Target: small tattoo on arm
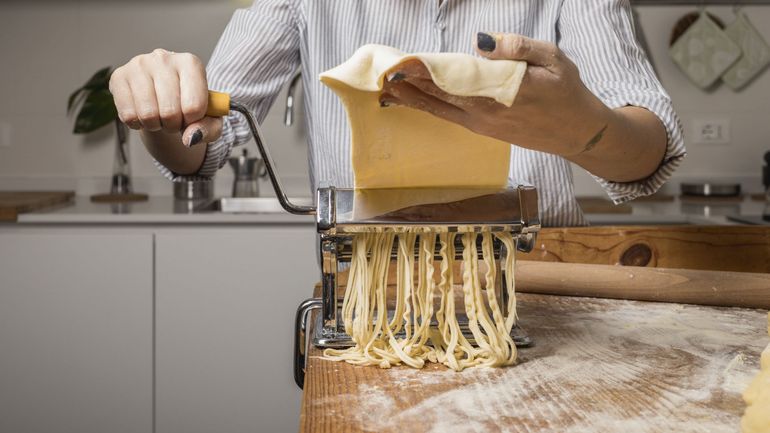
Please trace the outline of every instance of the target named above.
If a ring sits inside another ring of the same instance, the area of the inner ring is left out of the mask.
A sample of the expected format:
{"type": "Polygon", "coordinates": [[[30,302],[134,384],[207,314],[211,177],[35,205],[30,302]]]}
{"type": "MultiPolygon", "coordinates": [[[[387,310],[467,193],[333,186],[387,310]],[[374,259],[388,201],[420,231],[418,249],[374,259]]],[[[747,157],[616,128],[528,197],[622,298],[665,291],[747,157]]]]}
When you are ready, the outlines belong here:
{"type": "Polygon", "coordinates": [[[579,153],[584,153],[589,151],[599,143],[603,137],[603,135],[606,130],[608,126],[609,125],[605,125],[584,147],[584,149],[579,153]]]}

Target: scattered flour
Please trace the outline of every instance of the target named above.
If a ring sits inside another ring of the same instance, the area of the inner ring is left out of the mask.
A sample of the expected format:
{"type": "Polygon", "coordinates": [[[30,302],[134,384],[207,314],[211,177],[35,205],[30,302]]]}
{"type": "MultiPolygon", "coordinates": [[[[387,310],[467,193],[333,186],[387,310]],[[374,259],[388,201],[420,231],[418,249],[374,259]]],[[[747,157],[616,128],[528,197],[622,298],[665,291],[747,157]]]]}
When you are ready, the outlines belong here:
{"type": "Polygon", "coordinates": [[[756,355],[767,343],[764,333],[765,314],[757,311],[721,309],[624,301],[596,300],[582,303],[573,310],[566,306],[522,303],[520,315],[524,327],[536,341],[535,347],[521,351],[519,366],[501,369],[476,368],[457,373],[434,366],[419,370],[401,367],[383,371],[386,379],[380,385],[362,384],[354,392],[337,395],[315,403],[322,407],[348,407],[352,409],[324,415],[354,421],[357,429],[374,432],[560,432],[678,432],[736,432],[743,407],[740,394],[758,369],[756,355]]]}

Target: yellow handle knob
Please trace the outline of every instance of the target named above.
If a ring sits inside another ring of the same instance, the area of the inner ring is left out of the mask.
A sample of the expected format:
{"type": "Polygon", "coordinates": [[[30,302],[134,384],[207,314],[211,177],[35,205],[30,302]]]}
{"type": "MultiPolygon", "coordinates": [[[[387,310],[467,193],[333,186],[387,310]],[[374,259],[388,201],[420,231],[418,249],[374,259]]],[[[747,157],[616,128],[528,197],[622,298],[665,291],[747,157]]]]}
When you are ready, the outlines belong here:
{"type": "Polygon", "coordinates": [[[227,116],[230,110],[230,95],[226,93],[212,91],[208,91],[208,105],[206,113],[206,116],[215,117],[222,117],[227,116]]]}

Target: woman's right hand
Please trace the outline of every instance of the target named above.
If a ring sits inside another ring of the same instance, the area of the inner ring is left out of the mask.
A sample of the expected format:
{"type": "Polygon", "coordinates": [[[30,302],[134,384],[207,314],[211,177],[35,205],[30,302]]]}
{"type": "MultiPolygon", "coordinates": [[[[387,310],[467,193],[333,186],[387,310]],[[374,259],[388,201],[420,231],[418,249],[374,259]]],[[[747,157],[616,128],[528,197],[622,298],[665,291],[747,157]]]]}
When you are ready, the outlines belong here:
{"type": "Polygon", "coordinates": [[[187,146],[215,141],[222,133],[222,118],[205,117],[208,101],[208,89],[205,68],[199,58],[189,53],[174,53],[159,48],[150,53],[136,56],[113,72],[110,81],[110,90],[113,95],[120,120],[132,129],[141,130],[145,133],[181,133],[182,143],[187,146]]]}

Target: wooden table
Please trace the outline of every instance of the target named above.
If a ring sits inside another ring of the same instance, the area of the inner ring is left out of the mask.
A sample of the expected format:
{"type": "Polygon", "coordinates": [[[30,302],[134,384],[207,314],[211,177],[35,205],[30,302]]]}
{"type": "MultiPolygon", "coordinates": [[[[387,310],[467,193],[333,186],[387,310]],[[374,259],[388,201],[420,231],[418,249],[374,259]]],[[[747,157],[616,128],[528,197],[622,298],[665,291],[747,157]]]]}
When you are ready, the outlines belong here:
{"type": "Polygon", "coordinates": [[[402,367],[384,370],[373,367],[360,367],[322,360],[318,349],[312,348],[307,367],[301,417],[301,432],[616,432],[737,432],[744,406],[740,394],[758,370],[758,355],[768,343],[766,311],[615,300],[521,294],[519,312],[522,327],[535,339],[535,347],[519,350],[519,365],[502,369],[471,369],[458,373],[433,365],[420,371],[402,367]]]}

